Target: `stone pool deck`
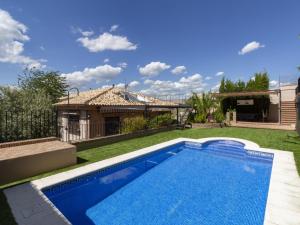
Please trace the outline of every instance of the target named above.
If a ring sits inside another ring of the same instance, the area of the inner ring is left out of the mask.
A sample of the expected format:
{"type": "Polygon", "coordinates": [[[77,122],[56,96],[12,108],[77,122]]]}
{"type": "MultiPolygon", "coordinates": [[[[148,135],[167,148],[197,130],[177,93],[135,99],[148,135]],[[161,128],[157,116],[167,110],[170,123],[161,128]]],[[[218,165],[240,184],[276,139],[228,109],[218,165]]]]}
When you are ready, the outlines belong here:
{"type": "Polygon", "coordinates": [[[70,224],[67,219],[63,216],[41,191],[44,188],[73,178],[97,170],[155,151],[167,146],[184,141],[191,141],[201,143],[212,140],[232,140],[241,142],[245,144],[245,149],[250,150],[266,152],[274,154],[273,165],[265,216],[265,225],[300,225],[300,179],[297,173],[294,157],[292,152],[261,148],[256,143],[241,139],[217,137],[215,138],[207,138],[196,140],[195,139],[181,138],[176,139],[139,150],[122,155],[109,159],[101,161],[68,171],[11,188],[4,190],[7,199],[17,223],[23,225],[49,225],[56,224],[61,225],[66,224],[70,224]]]}

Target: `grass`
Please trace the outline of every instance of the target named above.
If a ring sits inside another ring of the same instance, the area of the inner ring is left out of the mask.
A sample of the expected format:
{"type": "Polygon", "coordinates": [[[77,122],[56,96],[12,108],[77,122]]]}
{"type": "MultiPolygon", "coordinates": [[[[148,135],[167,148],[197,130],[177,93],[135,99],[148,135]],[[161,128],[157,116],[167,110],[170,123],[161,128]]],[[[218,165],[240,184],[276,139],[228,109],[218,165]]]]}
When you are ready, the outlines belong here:
{"type": "MultiPolygon", "coordinates": [[[[246,139],[254,142],[260,145],[261,147],[270,148],[293,152],[299,175],[300,173],[300,139],[295,131],[287,131],[264,129],[238,128],[209,128],[207,129],[200,129],[178,130],[170,131],[156,134],[149,136],[133,139],[112,144],[96,148],[93,148],[83,151],[77,153],[79,163],[76,165],[62,169],[46,173],[26,179],[2,186],[0,188],[4,188],[29,181],[44,177],[91,163],[133,151],[142,148],[173,139],[181,137],[192,138],[219,137],[232,137],[246,139]]],[[[0,222],[2,222],[2,218],[6,219],[5,215],[7,214],[7,218],[10,218],[7,204],[5,203],[5,199],[0,190],[0,222]]],[[[13,223],[9,223],[9,220],[3,224],[15,224],[13,223]]]]}

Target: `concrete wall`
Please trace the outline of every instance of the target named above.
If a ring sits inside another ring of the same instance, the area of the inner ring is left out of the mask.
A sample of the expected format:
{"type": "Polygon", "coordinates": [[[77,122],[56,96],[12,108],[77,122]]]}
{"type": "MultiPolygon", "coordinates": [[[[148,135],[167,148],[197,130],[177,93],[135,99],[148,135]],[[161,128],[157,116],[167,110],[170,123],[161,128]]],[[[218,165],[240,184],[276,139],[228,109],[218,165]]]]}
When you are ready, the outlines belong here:
{"type": "Polygon", "coordinates": [[[28,144],[21,146],[19,145],[14,147],[4,148],[0,149],[0,185],[6,184],[14,181],[23,179],[54,170],[76,164],[77,162],[76,151],[76,147],[72,145],[65,143],[57,141],[52,142],[45,142],[47,147],[43,148],[44,143],[28,144]],[[49,150],[49,146],[51,146],[51,150],[49,150]],[[36,149],[35,146],[39,146],[36,149]],[[12,154],[9,154],[11,150],[12,154]]]}
{"type": "Polygon", "coordinates": [[[168,131],[176,129],[176,126],[172,126],[168,127],[162,128],[148,130],[140,131],[134,133],[115,135],[111,136],[99,137],[93,139],[76,141],[71,143],[77,147],[77,151],[85,150],[90,148],[99,147],[105,145],[116,143],[116,142],[144,136],[150,135],[161,132],[168,131]]]}
{"type": "Polygon", "coordinates": [[[297,87],[297,85],[288,85],[280,87],[281,93],[281,101],[295,101],[296,95],[295,90],[297,87]]]}

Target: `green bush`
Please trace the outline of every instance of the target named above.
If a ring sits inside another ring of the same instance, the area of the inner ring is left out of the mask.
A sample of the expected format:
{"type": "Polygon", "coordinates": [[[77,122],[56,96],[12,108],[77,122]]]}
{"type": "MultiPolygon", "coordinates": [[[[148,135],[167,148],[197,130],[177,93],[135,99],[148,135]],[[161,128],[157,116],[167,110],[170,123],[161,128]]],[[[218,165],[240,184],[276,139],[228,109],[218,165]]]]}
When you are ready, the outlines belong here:
{"type": "Polygon", "coordinates": [[[200,114],[196,114],[194,120],[196,123],[205,123],[207,121],[206,116],[207,115],[203,114],[199,113],[200,114]]]}
{"type": "Polygon", "coordinates": [[[168,126],[172,124],[173,122],[173,120],[170,113],[164,113],[166,114],[159,115],[153,118],[148,121],[148,127],[151,128],[156,128],[168,126]]]}
{"type": "Polygon", "coordinates": [[[130,133],[145,129],[147,124],[147,121],[141,116],[136,116],[138,117],[134,117],[126,118],[124,119],[122,125],[122,133],[130,133]]]}
{"type": "Polygon", "coordinates": [[[221,110],[218,110],[214,112],[213,117],[214,115],[214,120],[218,123],[222,123],[225,119],[225,117],[221,110]]]}

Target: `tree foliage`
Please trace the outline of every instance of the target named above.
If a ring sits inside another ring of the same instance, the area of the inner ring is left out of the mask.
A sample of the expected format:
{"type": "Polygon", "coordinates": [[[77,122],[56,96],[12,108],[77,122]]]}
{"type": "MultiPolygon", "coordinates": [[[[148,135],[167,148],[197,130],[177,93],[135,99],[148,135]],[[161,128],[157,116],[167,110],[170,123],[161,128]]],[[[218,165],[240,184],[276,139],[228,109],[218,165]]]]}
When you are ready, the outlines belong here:
{"type": "Polygon", "coordinates": [[[219,105],[217,101],[212,95],[210,92],[208,93],[203,93],[200,95],[196,94],[198,93],[193,93],[191,97],[187,100],[187,104],[189,104],[193,109],[195,111],[194,116],[192,119],[193,120],[196,122],[200,122],[202,123],[206,122],[207,116],[213,112],[218,106],[219,105]]]}
{"type": "Polygon", "coordinates": [[[269,77],[267,73],[265,72],[261,73],[255,73],[254,76],[250,80],[245,83],[244,81],[240,80],[239,80],[236,82],[234,82],[228,79],[222,78],[219,90],[220,93],[236,92],[247,91],[251,91],[268,90],[269,88],[269,77]]]}
{"type": "Polygon", "coordinates": [[[19,76],[19,80],[18,84],[20,89],[26,91],[27,91],[32,94],[35,93],[41,93],[45,94],[48,98],[50,98],[52,103],[53,103],[57,102],[59,98],[63,96],[68,86],[64,77],[60,76],[58,72],[52,71],[45,71],[34,69],[30,69],[32,70],[25,69],[27,70],[24,70],[23,74],[19,76]]]}

